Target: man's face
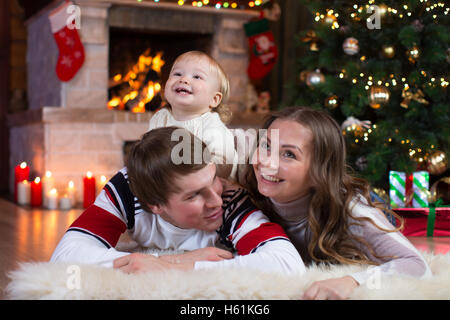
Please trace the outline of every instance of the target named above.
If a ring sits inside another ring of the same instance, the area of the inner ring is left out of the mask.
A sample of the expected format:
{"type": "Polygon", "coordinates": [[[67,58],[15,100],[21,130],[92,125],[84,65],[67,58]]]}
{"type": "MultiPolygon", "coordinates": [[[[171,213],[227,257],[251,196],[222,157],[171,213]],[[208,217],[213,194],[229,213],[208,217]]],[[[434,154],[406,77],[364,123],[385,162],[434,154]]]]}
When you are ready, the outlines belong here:
{"type": "Polygon", "coordinates": [[[175,183],[180,191],[169,196],[167,205],[163,205],[152,212],[160,215],[163,219],[180,228],[187,229],[195,229],[207,231],[216,231],[223,223],[222,195],[223,187],[221,181],[216,175],[216,168],[215,164],[209,164],[202,169],[196,172],[176,179],[175,183]]]}

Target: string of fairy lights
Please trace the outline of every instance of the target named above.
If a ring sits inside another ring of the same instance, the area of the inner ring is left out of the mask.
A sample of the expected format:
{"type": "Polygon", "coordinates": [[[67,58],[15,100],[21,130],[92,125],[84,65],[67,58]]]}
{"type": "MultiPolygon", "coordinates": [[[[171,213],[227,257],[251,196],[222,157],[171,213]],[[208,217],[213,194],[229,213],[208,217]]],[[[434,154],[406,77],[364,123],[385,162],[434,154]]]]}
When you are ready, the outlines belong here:
{"type": "MultiPolygon", "coordinates": [[[[402,94],[409,93],[410,87],[406,76],[400,75],[389,74],[388,78],[378,79],[373,75],[362,72],[355,75],[349,75],[344,68],[336,76],[340,79],[345,79],[350,78],[354,85],[363,85],[365,90],[369,91],[375,86],[388,88],[393,87],[402,86],[402,94]]],[[[393,18],[402,19],[413,16],[412,9],[408,5],[399,3],[397,8],[381,4],[377,5],[381,18],[389,15],[393,18]]],[[[395,129],[395,139],[408,148],[408,153],[410,157],[421,163],[427,160],[430,155],[423,147],[416,146],[410,139],[398,137],[399,130],[395,129]]],[[[369,135],[377,129],[376,123],[363,129],[359,124],[352,124],[343,130],[344,135],[353,133],[354,139],[354,143],[360,145],[369,140],[369,135]]],[[[369,0],[367,4],[363,5],[359,4],[353,4],[347,15],[356,22],[363,21],[371,22],[368,12],[373,12],[373,7],[375,4],[375,0],[369,0]]],[[[341,28],[338,18],[344,14],[332,9],[326,9],[325,12],[316,12],[314,16],[314,21],[328,24],[332,30],[341,28]]],[[[428,0],[420,0],[420,4],[425,5],[424,11],[428,14],[430,14],[437,24],[439,15],[448,15],[450,8],[445,6],[445,3],[441,2],[433,3],[428,0]]],[[[438,86],[445,88],[449,85],[449,81],[445,76],[437,77],[424,70],[420,70],[420,74],[426,79],[425,85],[432,87],[438,86]]],[[[420,55],[420,50],[416,45],[407,50],[406,54],[411,63],[415,63],[420,55]]],[[[395,50],[393,46],[384,46],[381,53],[387,58],[392,58],[395,54],[395,50]]],[[[359,58],[362,63],[367,60],[366,55],[361,55],[359,58]]],[[[393,138],[389,137],[385,143],[393,143],[393,138]]],[[[427,150],[435,150],[435,146],[432,143],[427,150]]],[[[327,102],[332,104],[333,98],[328,98],[327,102]]],[[[355,49],[359,51],[357,40],[355,49]]],[[[425,99],[421,103],[428,103],[425,99]]],[[[407,104],[401,107],[408,108],[407,104]]],[[[379,105],[377,107],[371,105],[375,110],[379,105]]],[[[331,108],[336,107],[331,104],[331,108]]],[[[337,96],[333,100],[337,100],[337,96]]]]}
{"type": "MultiPolygon", "coordinates": [[[[411,8],[406,5],[407,4],[401,5],[397,8],[393,8],[383,4],[378,5],[380,15],[383,16],[388,14],[394,17],[401,19],[412,16],[411,8]]],[[[330,23],[332,29],[336,29],[340,27],[337,18],[339,17],[339,13],[334,11],[333,9],[326,9],[325,13],[316,12],[314,18],[316,22],[323,20],[324,21],[330,23]]],[[[360,21],[365,17],[363,17],[371,7],[375,5],[375,0],[369,0],[367,5],[361,5],[355,4],[351,7],[355,10],[350,13],[350,17],[356,21],[360,21]]],[[[439,9],[444,9],[443,14],[447,16],[450,11],[450,8],[445,6],[445,3],[440,2],[436,3],[431,3],[431,1],[425,0],[420,0],[421,3],[426,4],[425,11],[432,13],[432,19],[438,19],[438,14],[434,13],[434,10],[439,9]]],[[[370,22],[370,18],[367,18],[367,22],[370,22]]]]}
{"type": "Polygon", "coordinates": [[[189,6],[201,8],[202,7],[211,7],[217,9],[235,9],[239,10],[248,9],[253,9],[259,7],[263,4],[264,0],[244,1],[225,1],[203,0],[198,1],[194,0],[137,0],[137,2],[142,2],[165,3],[171,3],[176,4],[179,6],[189,6]]]}
{"type": "MultiPolygon", "coordinates": [[[[362,81],[366,82],[365,89],[368,91],[373,84],[389,86],[397,86],[398,83],[402,82],[405,90],[406,89],[410,88],[405,76],[400,76],[396,77],[392,74],[389,75],[389,79],[382,79],[374,80],[374,75],[366,75],[360,72],[359,77],[353,77],[351,82],[355,84],[362,81]]],[[[330,24],[332,29],[338,29],[340,26],[337,19],[340,15],[339,13],[332,9],[327,9],[325,13],[315,12],[315,22],[323,21],[328,24],[330,24]]],[[[412,14],[408,5],[403,5],[396,9],[383,4],[379,5],[381,15],[390,14],[397,16],[401,19],[405,16],[411,16],[412,14]]],[[[436,77],[428,74],[425,70],[421,70],[420,72],[422,76],[429,79],[427,85],[432,86],[439,85],[444,88],[449,85],[449,80],[444,77],[436,77]]],[[[368,8],[376,2],[374,0],[370,0],[367,5],[360,5],[354,4],[352,8],[356,11],[350,13],[350,17],[356,21],[360,21],[362,19],[361,14],[366,12],[368,8]]],[[[427,0],[420,0],[421,3],[428,4],[424,9],[428,12],[432,12],[436,9],[440,8],[444,10],[443,14],[447,16],[450,11],[450,7],[445,7],[445,4],[441,2],[435,3],[431,3],[427,0]]],[[[420,56],[420,52],[418,46],[414,46],[408,49],[407,53],[411,60],[420,56]]],[[[382,49],[393,53],[394,48],[392,46],[388,46],[382,49]]],[[[342,79],[345,77],[345,70],[343,70],[339,73],[338,77],[342,79]]],[[[361,62],[366,60],[366,56],[362,55],[360,58],[361,62]]],[[[437,19],[438,15],[436,14],[432,14],[433,19],[437,19]]]]}

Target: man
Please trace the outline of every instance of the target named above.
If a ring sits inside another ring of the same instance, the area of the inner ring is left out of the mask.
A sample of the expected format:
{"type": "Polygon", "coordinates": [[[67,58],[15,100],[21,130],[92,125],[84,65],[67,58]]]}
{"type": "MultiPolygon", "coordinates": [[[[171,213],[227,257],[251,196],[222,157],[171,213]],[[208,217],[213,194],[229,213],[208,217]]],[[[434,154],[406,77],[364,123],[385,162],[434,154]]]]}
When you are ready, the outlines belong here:
{"type": "Polygon", "coordinates": [[[174,269],[186,270],[225,267],[246,267],[287,274],[306,271],[304,265],[297,251],[279,225],[270,222],[266,216],[252,204],[245,191],[216,176],[216,164],[203,160],[195,164],[195,150],[200,144],[203,155],[207,146],[186,130],[174,127],[166,127],[149,131],[130,151],[127,166],[118,172],[108,183],[91,206],[71,225],[53,253],[51,261],[59,261],[96,264],[108,267],[114,267],[129,273],[174,269]],[[126,230],[140,246],[168,250],[190,251],[182,254],[157,257],[153,255],[122,252],[115,249],[120,236],[126,230]],[[189,163],[174,164],[172,151],[180,142],[172,140],[175,130],[182,130],[178,137],[190,136],[190,144],[181,151],[189,154],[189,163]],[[213,247],[217,245],[231,249],[238,254],[234,256],[228,251],[213,247]]]}

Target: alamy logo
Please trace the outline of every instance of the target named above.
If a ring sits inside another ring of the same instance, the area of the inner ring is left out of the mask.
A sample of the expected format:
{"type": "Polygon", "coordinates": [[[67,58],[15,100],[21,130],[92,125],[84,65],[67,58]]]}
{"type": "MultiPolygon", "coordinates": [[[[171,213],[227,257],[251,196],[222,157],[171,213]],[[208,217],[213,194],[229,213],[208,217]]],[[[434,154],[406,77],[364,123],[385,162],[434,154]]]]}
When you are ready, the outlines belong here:
{"type": "Polygon", "coordinates": [[[80,266],[76,265],[71,265],[67,267],[66,272],[68,276],[66,283],[66,287],[70,290],[77,290],[81,289],[81,270],[80,266]]]}
{"type": "Polygon", "coordinates": [[[77,29],[79,30],[81,27],[81,10],[79,6],[75,5],[69,5],[66,10],[66,13],[70,15],[69,16],[66,21],[66,25],[70,30],[77,29]]]}
{"type": "Polygon", "coordinates": [[[367,269],[367,274],[369,275],[367,279],[366,285],[368,289],[380,289],[381,287],[381,271],[379,267],[371,267],[367,269]]]}
{"type": "Polygon", "coordinates": [[[381,29],[381,14],[382,10],[379,6],[375,5],[370,5],[367,9],[367,13],[374,13],[368,17],[366,23],[367,28],[371,30],[376,29],[381,29]]]}
{"type": "MultiPolygon", "coordinates": [[[[223,146],[223,150],[208,150],[208,147],[202,151],[202,143],[200,139],[194,139],[191,142],[191,135],[186,129],[178,129],[173,131],[170,140],[180,142],[172,148],[171,155],[172,162],[177,165],[182,164],[198,164],[210,162],[212,156],[215,163],[230,164],[244,164],[248,163],[253,164],[253,155],[256,150],[258,159],[262,163],[267,164],[267,168],[272,168],[276,172],[279,162],[279,130],[275,129],[270,131],[270,141],[267,136],[267,129],[251,129],[245,130],[241,129],[231,130],[235,141],[235,145],[226,139],[223,133],[222,129],[209,129],[196,134],[204,141],[211,141],[217,146],[223,146]],[[221,155],[223,161],[214,156],[221,155]],[[259,146],[256,145],[259,140],[259,146]]],[[[272,172],[268,172],[264,174],[275,174],[272,172]]]]}

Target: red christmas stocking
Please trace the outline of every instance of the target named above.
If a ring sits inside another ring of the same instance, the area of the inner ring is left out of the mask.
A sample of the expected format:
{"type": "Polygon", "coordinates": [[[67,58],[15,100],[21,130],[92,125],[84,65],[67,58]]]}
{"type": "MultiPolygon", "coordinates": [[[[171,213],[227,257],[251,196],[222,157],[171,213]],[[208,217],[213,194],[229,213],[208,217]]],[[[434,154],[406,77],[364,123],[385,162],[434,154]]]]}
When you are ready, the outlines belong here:
{"type": "Polygon", "coordinates": [[[244,25],[245,32],[248,38],[250,53],[250,60],[247,72],[250,79],[259,79],[264,77],[273,67],[276,61],[278,55],[278,51],[274,41],[273,35],[269,28],[268,20],[264,18],[259,20],[248,23],[244,25]]]}
{"type": "Polygon", "coordinates": [[[68,81],[72,79],[84,63],[85,56],[84,53],[84,48],[81,42],[76,26],[73,22],[76,17],[72,13],[69,7],[73,5],[71,1],[67,1],[50,13],[49,18],[52,32],[56,41],[59,51],[59,55],[56,67],[56,74],[61,81],[68,81]]]}

